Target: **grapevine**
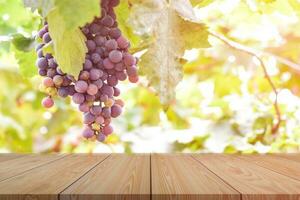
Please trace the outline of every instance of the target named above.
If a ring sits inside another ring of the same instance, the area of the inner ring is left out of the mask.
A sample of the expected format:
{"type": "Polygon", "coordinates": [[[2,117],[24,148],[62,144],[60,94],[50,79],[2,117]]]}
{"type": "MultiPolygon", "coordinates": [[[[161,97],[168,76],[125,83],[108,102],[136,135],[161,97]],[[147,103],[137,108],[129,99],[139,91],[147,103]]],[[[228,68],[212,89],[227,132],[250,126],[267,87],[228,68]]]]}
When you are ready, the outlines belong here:
{"type": "Polygon", "coordinates": [[[128,78],[130,82],[134,83],[138,82],[137,66],[137,59],[129,53],[130,42],[123,36],[118,26],[114,9],[119,4],[119,0],[102,0],[100,4],[102,9],[101,16],[96,18],[90,23],[80,29],[87,39],[86,46],[88,50],[85,61],[82,66],[82,69],[78,77],[73,77],[72,75],[64,73],[60,68],[55,59],[55,56],[50,53],[44,53],[43,48],[52,41],[49,33],[47,21],[38,33],[38,37],[43,41],[37,46],[36,50],[38,57],[36,64],[40,75],[44,77],[43,86],[46,90],[48,96],[42,100],[42,105],[46,108],[51,108],[54,104],[53,98],[57,95],[63,98],[70,96],[73,102],[78,105],[78,109],[83,113],[83,121],[85,127],[82,133],[83,137],[88,139],[95,138],[102,143],[107,136],[113,133],[113,128],[111,125],[112,118],[116,118],[121,114],[124,103],[122,100],[117,98],[120,94],[120,90],[117,86],[120,81],[124,81],[128,78]]]}

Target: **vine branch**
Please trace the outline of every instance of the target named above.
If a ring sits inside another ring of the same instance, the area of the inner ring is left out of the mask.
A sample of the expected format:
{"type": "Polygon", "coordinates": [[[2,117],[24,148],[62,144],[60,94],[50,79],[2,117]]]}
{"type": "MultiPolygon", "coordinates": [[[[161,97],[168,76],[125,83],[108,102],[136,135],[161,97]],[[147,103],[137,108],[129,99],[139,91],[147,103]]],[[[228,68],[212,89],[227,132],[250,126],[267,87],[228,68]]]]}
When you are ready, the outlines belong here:
{"type": "Polygon", "coordinates": [[[277,122],[273,125],[272,130],[273,134],[277,133],[279,128],[280,128],[281,120],[282,122],[281,114],[278,103],[278,92],[269,74],[268,73],[267,68],[262,59],[261,60],[261,55],[265,54],[271,56],[273,56],[280,62],[287,65],[300,72],[300,65],[292,62],[284,58],[279,57],[265,52],[255,50],[235,42],[228,39],[222,35],[213,32],[209,32],[209,34],[218,39],[228,46],[236,50],[241,51],[255,58],[259,61],[259,63],[263,70],[264,74],[265,77],[272,89],[275,95],[275,99],[273,104],[276,114],[277,118],[277,122]]]}

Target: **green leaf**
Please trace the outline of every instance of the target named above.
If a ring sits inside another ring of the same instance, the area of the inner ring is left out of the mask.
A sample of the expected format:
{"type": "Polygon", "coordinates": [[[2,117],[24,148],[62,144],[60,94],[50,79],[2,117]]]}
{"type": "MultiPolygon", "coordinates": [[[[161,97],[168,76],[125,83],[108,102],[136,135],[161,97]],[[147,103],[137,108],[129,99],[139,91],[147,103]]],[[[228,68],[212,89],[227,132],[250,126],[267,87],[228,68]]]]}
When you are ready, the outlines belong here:
{"type": "Polygon", "coordinates": [[[33,38],[28,38],[24,36],[21,34],[15,34],[11,36],[13,37],[12,42],[14,45],[18,50],[28,52],[34,49],[35,41],[35,39],[33,38]]]}
{"type": "Polygon", "coordinates": [[[129,2],[126,0],[120,1],[120,4],[115,8],[115,12],[117,16],[118,26],[122,32],[122,33],[126,38],[130,40],[131,46],[131,48],[137,48],[141,41],[141,38],[136,34],[134,34],[132,27],[131,27],[129,22],[128,24],[129,15],[130,17],[129,2]]]}
{"type": "Polygon", "coordinates": [[[85,43],[86,39],[85,37],[79,28],[69,29],[59,9],[55,9],[49,13],[47,18],[49,26],[49,32],[52,38],[53,42],[56,59],[59,65],[63,72],[67,73],[74,76],[74,77],[78,77],[79,73],[82,69],[83,64],[85,61],[85,55],[88,50],[85,43]]]}
{"type": "Polygon", "coordinates": [[[36,54],[37,53],[33,50],[29,52],[20,51],[15,47],[13,45],[12,50],[15,55],[15,57],[17,60],[19,66],[19,70],[21,75],[28,78],[32,77],[37,74],[37,69],[35,66],[35,61],[37,57],[36,54]]]}
{"type": "Polygon", "coordinates": [[[72,29],[84,26],[86,23],[90,22],[96,17],[101,15],[100,2],[99,0],[91,0],[87,1],[79,0],[55,0],[55,5],[58,10],[57,12],[58,12],[64,22],[67,29],[72,29]]]}

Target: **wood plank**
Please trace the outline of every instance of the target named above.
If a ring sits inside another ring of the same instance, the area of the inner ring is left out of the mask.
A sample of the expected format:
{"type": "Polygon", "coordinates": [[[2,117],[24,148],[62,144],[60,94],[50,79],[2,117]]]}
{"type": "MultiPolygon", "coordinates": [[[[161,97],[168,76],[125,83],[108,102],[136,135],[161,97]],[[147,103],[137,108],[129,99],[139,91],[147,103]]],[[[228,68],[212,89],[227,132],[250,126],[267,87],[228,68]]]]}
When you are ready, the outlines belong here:
{"type": "Polygon", "coordinates": [[[14,159],[19,158],[25,155],[26,154],[19,154],[7,153],[3,153],[5,154],[0,154],[0,162],[1,162],[14,159]]]}
{"type": "Polygon", "coordinates": [[[239,158],[247,160],[250,162],[253,162],[258,165],[271,170],[298,180],[300,181],[300,162],[295,161],[291,159],[287,159],[283,157],[281,157],[270,155],[242,155],[244,156],[239,156],[239,158]]]}
{"type": "Polygon", "coordinates": [[[132,155],[118,154],[112,154],[111,156],[80,179],[60,194],[60,200],[91,200],[106,199],[104,200],[118,199],[127,200],[125,199],[136,200],[150,200],[150,155],[142,155],[136,154],[132,155]]]}
{"type": "Polygon", "coordinates": [[[27,155],[20,157],[17,158],[19,159],[12,159],[7,161],[1,162],[0,163],[0,181],[2,181],[6,179],[20,174],[24,172],[43,165],[51,162],[55,160],[63,158],[65,155],[52,154],[46,155],[40,155],[34,154],[36,155],[29,154],[31,155],[27,155]]]}
{"type": "Polygon", "coordinates": [[[285,154],[281,153],[283,154],[271,154],[274,156],[280,157],[291,160],[295,161],[300,162],[300,153],[287,153],[285,154]]]}
{"type": "Polygon", "coordinates": [[[300,200],[300,181],[298,181],[283,175],[267,169],[252,163],[239,158],[233,155],[202,155],[194,155],[193,156],[221,178],[225,181],[232,186],[242,194],[242,199],[245,200],[300,200]]]}
{"type": "Polygon", "coordinates": [[[195,199],[200,200],[218,200],[216,199],[236,200],[240,199],[240,194],[235,190],[226,184],[226,183],[189,155],[155,154],[151,156],[152,184],[152,199],[157,200],[173,199],[182,200],[188,199],[191,200],[195,199]]]}
{"type": "Polygon", "coordinates": [[[58,200],[58,194],[71,184],[82,176],[95,166],[105,159],[109,155],[98,155],[74,154],[50,163],[41,167],[35,168],[27,172],[22,174],[0,182],[0,200],[21,200],[25,199],[46,200],[58,200]]]}

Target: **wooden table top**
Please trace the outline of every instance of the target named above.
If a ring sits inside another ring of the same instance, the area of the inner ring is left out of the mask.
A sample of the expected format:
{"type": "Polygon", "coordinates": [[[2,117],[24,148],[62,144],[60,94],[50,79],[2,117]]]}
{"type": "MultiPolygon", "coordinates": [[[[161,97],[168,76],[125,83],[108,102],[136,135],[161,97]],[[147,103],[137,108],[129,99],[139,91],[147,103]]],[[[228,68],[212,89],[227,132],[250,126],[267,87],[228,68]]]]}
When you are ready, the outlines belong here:
{"type": "Polygon", "coordinates": [[[0,200],[54,200],[58,199],[65,200],[87,200],[134,199],[148,200],[152,199],[159,200],[170,199],[222,200],[300,200],[300,154],[249,155],[198,154],[135,154],[131,155],[121,154],[59,154],[40,155],[32,154],[28,155],[10,154],[0,154],[0,200]]]}

